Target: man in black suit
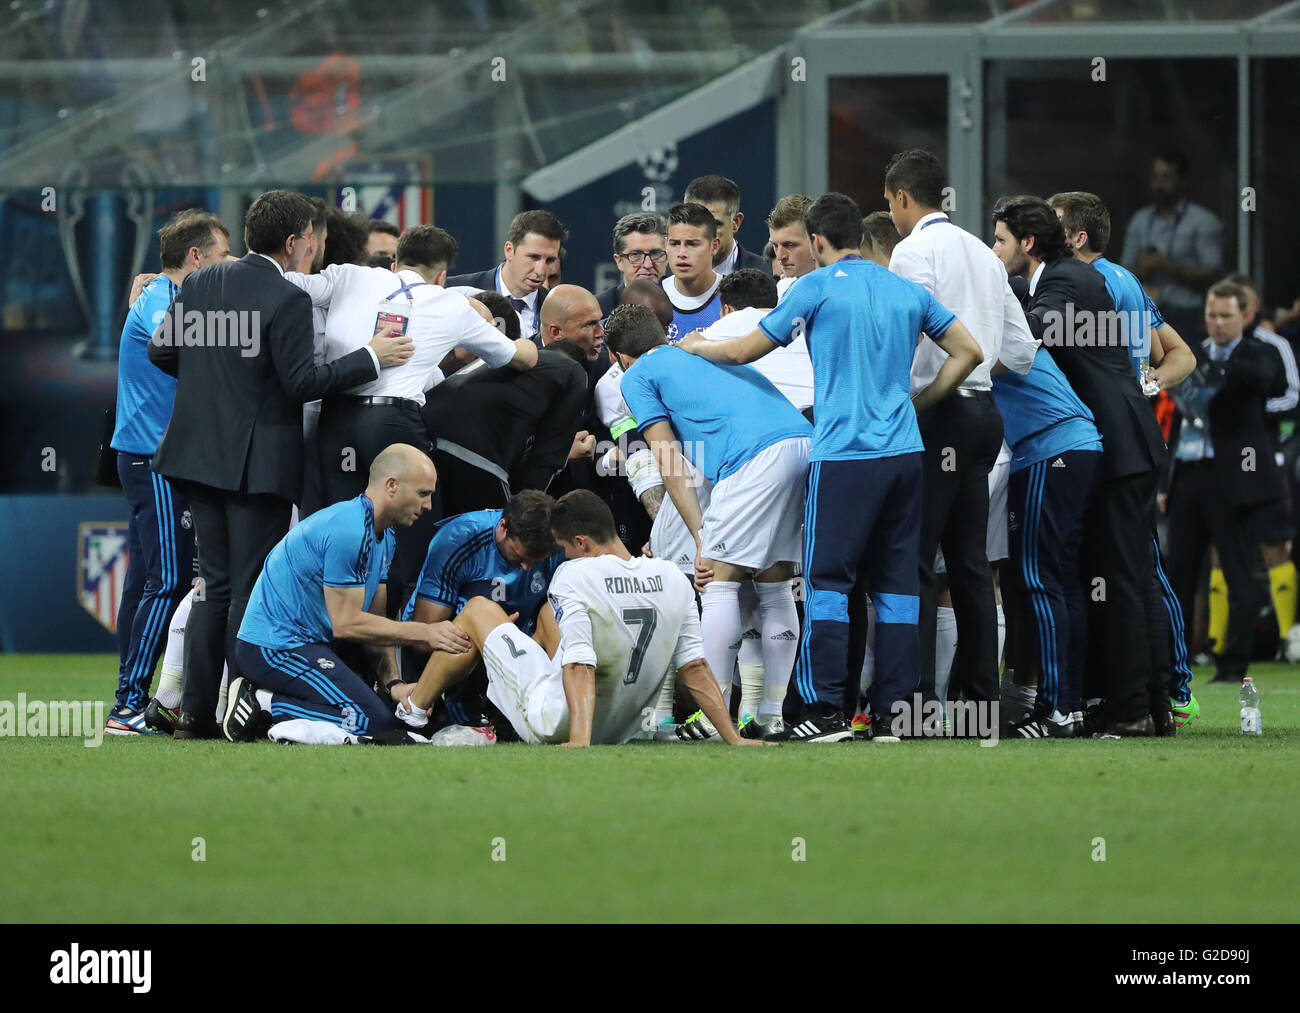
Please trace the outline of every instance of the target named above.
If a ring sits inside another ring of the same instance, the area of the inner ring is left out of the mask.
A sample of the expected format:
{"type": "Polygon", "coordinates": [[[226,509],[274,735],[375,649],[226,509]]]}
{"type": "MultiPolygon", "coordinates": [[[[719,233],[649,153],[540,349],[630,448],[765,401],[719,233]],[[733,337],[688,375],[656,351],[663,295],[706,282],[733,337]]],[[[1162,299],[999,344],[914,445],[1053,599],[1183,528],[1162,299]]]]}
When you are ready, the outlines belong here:
{"type": "Polygon", "coordinates": [[[1102,345],[1098,336],[1118,329],[1113,304],[1101,273],[1070,255],[1061,222],[1044,199],[1024,196],[1000,200],[994,209],[995,250],[1011,274],[1028,278],[1027,316],[1033,336],[1041,340],[1079,397],[1091,411],[1103,439],[1102,479],[1085,519],[1081,555],[1085,593],[1089,606],[1089,669],[1105,701],[1100,730],[1105,735],[1151,735],[1174,725],[1165,689],[1152,680],[1148,636],[1144,621],[1144,594],[1154,577],[1154,551],[1149,529],[1159,473],[1167,455],[1157,421],[1141,393],[1127,349],[1120,339],[1102,345]]]}
{"type": "Polygon", "coordinates": [[[1202,360],[1185,391],[1176,392],[1185,411],[1173,443],[1175,462],[1166,508],[1169,519],[1171,581],[1185,614],[1190,616],[1208,542],[1215,546],[1228,588],[1229,614],[1226,642],[1217,649],[1215,682],[1240,682],[1245,675],[1253,652],[1253,630],[1259,597],[1251,571],[1256,558],[1256,518],[1260,510],[1284,496],[1284,475],[1275,458],[1266,402],[1286,391],[1286,379],[1277,350],[1252,336],[1242,336],[1249,296],[1241,286],[1225,281],[1214,285],[1207,294],[1205,317],[1209,337],[1202,343],[1202,360]]]}
{"type": "Polygon", "coordinates": [[[745,250],[733,239],[744,221],[744,215],[740,210],[741,189],[734,181],[719,175],[705,175],[692,180],[686,188],[683,203],[696,203],[704,205],[718,222],[717,238],[720,242],[719,249],[715,255],[713,267],[716,274],[723,276],[741,268],[753,268],[770,273],[770,264],[761,255],[745,250]]]}
{"type": "Polygon", "coordinates": [[[496,291],[510,299],[512,307],[519,318],[523,337],[532,337],[540,328],[542,306],[547,296],[546,279],[559,260],[561,244],[569,235],[555,215],[543,210],[521,212],[512,220],[504,246],[504,261],[492,269],[447,277],[446,288],[467,288],[467,296],[482,290],[496,291]]]}
{"type": "Polygon", "coordinates": [[[314,364],[311,300],[283,277],[285,271],[298,265],[311,245],[314,210],[309,198],[280,189],[262,194],[250,207],[245,222],[245,244],[251,252],[239,261],[216,264],[188,276],[150,341],[149,360],[178,381],[171,418],[153,462],[153,470],[182,487],[190,501],[198,549],[200,580],[186,634],[182,704],[174,733],[176,738],[215,737],[214,713],[224,657],[235,677],[235,640],[248,599],[268,552],[288,531],[292,506],[301,494],[303,467],[302,403],[375,379],[381,368],[405,361],[411,355],[410,339],[379,335],[367,346],[328,364],[314,364]]]}
{"type": "Polygon", "coordinates": [[[618,304],[627,285],[636,280],[661,281],[667,271],[667,224],[663,216],[651,213],[637,213],[622,216],[613,229],[613,257],[621,276],[619,283],[598,294],[597,299],[604,320],[618,304]]]}

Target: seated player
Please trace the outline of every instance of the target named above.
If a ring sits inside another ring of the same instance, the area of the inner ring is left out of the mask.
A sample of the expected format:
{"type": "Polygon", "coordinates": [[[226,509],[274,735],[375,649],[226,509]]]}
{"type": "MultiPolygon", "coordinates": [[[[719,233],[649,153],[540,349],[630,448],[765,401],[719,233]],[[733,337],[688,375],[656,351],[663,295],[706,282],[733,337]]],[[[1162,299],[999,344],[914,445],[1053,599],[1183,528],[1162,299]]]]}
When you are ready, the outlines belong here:
{"type": "MultiPolygon", "coordinates": [[[[631,556],[617,535],[612,511],[597,495],[584,489],[561,496],[551,514],[552,531],[568,559],[555,573],[535,638],[521,635],[501,606],[478,596],[467,603],[454,622],[470,636],[488,671],[488,696],[526,743],[560,743],[570,747],[627,742],[650,730],[653,710],[663,684],[673,670],[729,745],[759,744],[741,737],[730,722],[718,687],[704,655],[691,583],[669,561],[631,556]]],[[[476,661],[472,653],[456,657],[436,655],[396,710],[398,718],[417,729],[424,726],[437,695],[467,675],[476,661]]]]}
{"type": "Polygon", "coordinates": [[[799,628],[792,583],[795,565],[802,557],[801,539],[812,425],[758,370],[745,366],[720,366],[667,344],[660,324],[643,306],[619,306],[607,321],[606,340],[625,370],[620,391],[655,455],[664,484],[693,537],[702,596],[702,628],[709,665],[728,693],[743,633],[739,593],[742,581],[753,580],[759,603],[765,687],[757,719],[766,734],[782,734],[782,707],[796,655],[799,628]],[[692,462],[712,485],[707,512],[702,513],[679,448],[688,447],[692,462]]]}
{"type": "Polygon", "coordinates": [[[447,623],[395,622],[386,618],[384,580],[395,549],[394,526],[408,527],[430,508],[437,479],[433,463],[421,450],[406,444],[392,444],[372,461],[368,484],[361,496],[320,509],[290,531],[271,551],[253,590],[236,642],[236,665],[243,675],[231,682],[223,730],[230,741],[248,741],[269,732],[271,739],[315,744],[398,743],[411,740],[370,686],[371,679],[354,671],[336,651],[336,640],[361,644],[383,684],[398,680],[393,646],[401,644],[461,654],[469,649],[468,637],[447,623]]]}

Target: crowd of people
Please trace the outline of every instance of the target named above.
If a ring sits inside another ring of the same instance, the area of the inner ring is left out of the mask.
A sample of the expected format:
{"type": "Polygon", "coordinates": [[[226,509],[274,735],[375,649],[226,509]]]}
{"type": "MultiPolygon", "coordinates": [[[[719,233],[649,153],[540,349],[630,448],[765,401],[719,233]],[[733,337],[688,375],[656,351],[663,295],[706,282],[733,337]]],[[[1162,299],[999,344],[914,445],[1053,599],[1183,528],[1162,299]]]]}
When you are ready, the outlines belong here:
{"type": "MultiPolygon", "coordinates": [[[[1106,258],[1111,219],[1101,198],[1079,190],[998,200],[988,242],[956,226],[943,211],[946,177],[934,155],[914,149],[894,156],[881,179],[888,210],[866,214],[846,194],[784,195],[771,210],[763,255],[740,247],[741,188],[717,174],[695,178],[668,212],[625,215],[612,228],[617,285],[597,294],[560,279],[566,228],[545,209],[515,216],[495,267],[455,275],[456,239],[432,224],[399,231],[286,190],[262,193],[245,216],[245,257],[230,255],[228,226],[206,211],[182,212],[159,231],[162,274],[139,278],[122,336],[114,451],[132,513],[130,571],[119,617],[120,669],[109,733],[316,743],[614,743],[643,738],[752,744],[990,733],[988,723],[955,721],[956,706],[994,715],[998,733],[1028,738],[1171,736],[1200,711],[1191,689],[1195,604],[1210,549],[1210,631],[1218,680],[1240,680],[1252,658],[1258,553],[1267,565],[1282,636],[1295,626],[1295,567],[1279,420],[1294,411],[1300,386],[1289,342],[1261,328],[1258,290],[1243,276],[1213,281],[1204,292],[1204,340],[1189,343],[1153,302],[1159,272],[1177,275],[1177,310],[1205,273],[1143,249],[1140,276],[1106,258]],[[936,723],[919,726],[904,715],[933,703],[936,723]],[[1168,516],[1168,570],[1156,530],[1168,516]]],[[[1199,224],[1174,198],[1174,230],[1199,224]]],[[[1159,233],[1160,207],[1138,225],[1159,233]]]]}

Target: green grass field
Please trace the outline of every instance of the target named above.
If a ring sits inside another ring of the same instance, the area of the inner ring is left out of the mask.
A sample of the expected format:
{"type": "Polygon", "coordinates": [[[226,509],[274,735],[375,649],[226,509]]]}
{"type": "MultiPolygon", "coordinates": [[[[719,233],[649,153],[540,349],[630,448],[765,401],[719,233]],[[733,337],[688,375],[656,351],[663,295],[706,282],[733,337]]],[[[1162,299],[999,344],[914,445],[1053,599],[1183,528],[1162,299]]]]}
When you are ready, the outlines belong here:
{"type": "MultiPolygon", "coordinates": [[[[1300,761],[1300,669],[1262,664],[1252,671],[1261,688],[1265,735],[1239,735],[1235,686],[1198,685],[1202,718],[1174,740],[966,742],[864,743],[740,750],[697,744],[643,744],[576,751],[515,745],[481,749],[312,748],[106,737],[98,749],[71,738],[1,739],[0,920],[9,922],[468,921],[1293,921],[1300,915],[1295,860],[1300,822],[1296,788],[1300,761]],[[1092,861],[1096,837],[1105,838],[1106,861],[1092,861]],[[805,861],[792,861],[793,838],[803,838],[805,861]],[[195,837],[203,837],[206,861],[192,861],[195,837]]],[[[110,699],[116,661],[106,656],[0,656],[0,699],[110,699]]]]}

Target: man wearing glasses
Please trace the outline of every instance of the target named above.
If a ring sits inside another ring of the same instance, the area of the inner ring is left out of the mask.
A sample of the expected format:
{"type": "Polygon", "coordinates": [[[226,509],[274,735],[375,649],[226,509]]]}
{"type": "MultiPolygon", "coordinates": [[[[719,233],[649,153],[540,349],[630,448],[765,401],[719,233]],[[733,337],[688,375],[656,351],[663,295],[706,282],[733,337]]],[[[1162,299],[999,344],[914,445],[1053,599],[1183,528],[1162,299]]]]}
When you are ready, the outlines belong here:
{"type": "Polygon", "coordinates": [[[637,213],[623,216],[615,225],[613,233],[613,251],[615,263],[621,275],[619,283],[599,294],[597,298],[603,318],[607,317],[618,304],[626,285],[634,280],[643,279],[659,282],[666,273],[668,256],[666,251],[667,227],[665,219],[661,215],[650,213],[637,213]]]}

